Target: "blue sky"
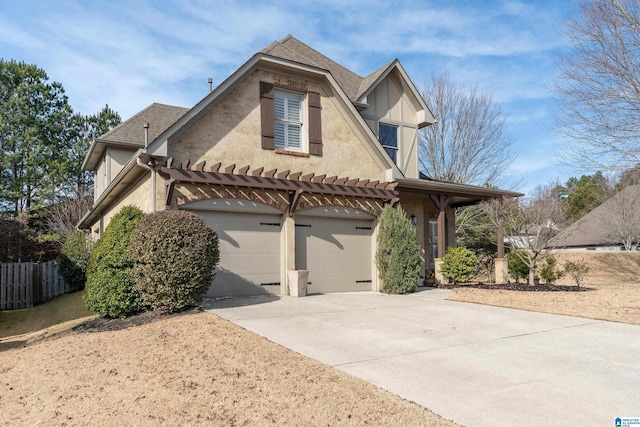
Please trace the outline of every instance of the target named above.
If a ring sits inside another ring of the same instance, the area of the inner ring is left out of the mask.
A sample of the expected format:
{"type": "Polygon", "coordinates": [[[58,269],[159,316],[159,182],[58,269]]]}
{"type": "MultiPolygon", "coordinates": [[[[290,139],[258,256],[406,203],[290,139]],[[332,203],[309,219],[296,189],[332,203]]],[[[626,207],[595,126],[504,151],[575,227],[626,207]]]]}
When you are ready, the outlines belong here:
{"type": "Polygon", "coordinates": [[[569,1],[508,1],[355,1],[333,0],[260,2],[256,1],[58,1],[0,1],[0,57],[33,63],[44,69],[52,80],[62,82],[74,110],[86,114],[96,113],[107,103],[125,119],[153,102],[190,107],[208,93],[207,77],[212,77],[217,85],[255,53],[273,41],[291,34],[360,75],[366,75],[397,57],[419,88],[434,74],[447,69],[456,85],[474,86],[492,95],[506,116],[508,130],[515,140],[514,149],[518,156],[509,170],[510,177],[503,187],[528,192],[536,186],[556,179],[561,182],[581,172],[559,165],[554,153],[567,143],[551,131],[549,112],[554,108],[550,87],[555,71],[555,59],[568,47],[559,32],[574,10],[569,1]]]}

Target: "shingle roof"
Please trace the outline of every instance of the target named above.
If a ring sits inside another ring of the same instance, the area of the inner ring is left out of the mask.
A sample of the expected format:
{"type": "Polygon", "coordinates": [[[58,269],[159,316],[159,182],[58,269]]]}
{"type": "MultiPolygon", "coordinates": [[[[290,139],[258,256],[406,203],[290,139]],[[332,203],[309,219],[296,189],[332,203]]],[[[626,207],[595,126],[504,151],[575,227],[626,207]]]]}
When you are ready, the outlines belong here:
{"type": "Polygon", "coordinates": [[[151,142],[167,129],[190,109],[156,103],[154,103],[149,106],[97,139],[104,142],[109,142],[126,143],[138,146],[144,144],[144,132],[143,127],[144,123],[149,123],[149,142],[151,142]]]}
{"type": "Polygon", "coordinates": [[[363,79],[362,79],[360,84],[359,89],[356,95],[356,99],[366,92],[387,69],[397,60],[393,60],[378,69],[363,79]]]}
{"type": "Polygon", "coordinates": [[[636,221],[640,222],[640,185],[636,185],[627,187],[569,226],[550,242],[553,247],[581,247],[609,245],[616,243],[615,238],[615,221],[618,220],[620,208],[624,204],[630,205],[632,200],[636,202],[635,211],[637,215],[636,221]]]}
{"type": "Polygon", "coordinates": [[[360,90],[363,78],[305,44],[300,41],[291,35],[288,35],[280,41],[275,41],[261,51],[261,53],[311,66],[329,71],[350,99],[355,101],[360,90]]]}

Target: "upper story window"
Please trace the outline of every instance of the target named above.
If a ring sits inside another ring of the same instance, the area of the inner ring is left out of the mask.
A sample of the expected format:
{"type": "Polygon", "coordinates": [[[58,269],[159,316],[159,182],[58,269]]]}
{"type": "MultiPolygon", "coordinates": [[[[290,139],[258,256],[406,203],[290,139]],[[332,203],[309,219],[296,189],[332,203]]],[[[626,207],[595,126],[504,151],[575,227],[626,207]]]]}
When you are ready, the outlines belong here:
{"type": "Polygon", "coordinates": [[[399,127],[383,123],[379,123],[379,140],[381,144],[385,150],[389,155],[394,162],[397,163],[398,139],[397,132],[399,127]]]}
{"type": "Polygon", "coordinates": [[[276,90],[274,94],[274,128],[275,148],[296,151],[301,151],[303,146],[302,139],[302,105],[303,99],[302,95],[293,93],[276,90]]]}
{"type": "Polygon", "coordinates": [[[290,154],[299,155],[303,157],[323,155],[321,110],[322,110],[320,93],[311,91],[305,93],[274,89],[274,83],[260,81],[261,138],[261,148],[267,150],[274,150],[279,154],[290,154]],[[304,122],[306,130],[302,131],[304,122]]]}

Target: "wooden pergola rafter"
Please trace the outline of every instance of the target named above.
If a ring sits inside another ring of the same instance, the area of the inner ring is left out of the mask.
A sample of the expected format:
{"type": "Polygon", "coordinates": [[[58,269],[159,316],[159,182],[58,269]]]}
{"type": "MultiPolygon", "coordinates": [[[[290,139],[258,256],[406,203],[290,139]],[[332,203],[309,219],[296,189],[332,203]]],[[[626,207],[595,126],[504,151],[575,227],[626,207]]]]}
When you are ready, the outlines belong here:
{"type": "Polygon", "coordinates": [[[236,164],[232,164],[225,167],[219,162],[205,170],[206,162],[200,162],[189,169],[190,160],[186,160],[176,167],[173,163],[173,159],[169,158],[165,166],[159,167],[157,171],[166,181],[166,207],[170,208],[174,188],[176,184],[213,185],[266,190],[286,191],[290,196],[289,214],[293,214],[294,206],[302,193],[336,196],[376,199],[394,205],[399,199],[396,189],[397,182],[383,182],[366,180],[355,178],[319,175],[313,173],[303,174],[303,172],[280,171],[273,169],[265,171],[263,166],[252,170],[249,165],[236,169],[236,164]]]}

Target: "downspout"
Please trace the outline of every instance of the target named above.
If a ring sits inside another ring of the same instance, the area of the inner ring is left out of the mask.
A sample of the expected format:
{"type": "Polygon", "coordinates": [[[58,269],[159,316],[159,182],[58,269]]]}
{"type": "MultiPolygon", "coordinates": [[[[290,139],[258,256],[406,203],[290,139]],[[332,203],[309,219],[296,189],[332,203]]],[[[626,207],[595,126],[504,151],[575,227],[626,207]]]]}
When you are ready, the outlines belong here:
{"type": "MultiPolygon", "coordinates": [[[[135,160],[138,166],[148,170],[151,172],[151,182],[152,190],[151,188],[152,196],[152,206],[151,213],[156,212],[156,172],[155,168],[147,164],[143,163],[139,157],[135,160]]],[[[144,126],[144,141],[145,151],[148,146],[149,139],[148,135],[149,127],[149,123],[144,123],[143,128],[144,126]]]]}

